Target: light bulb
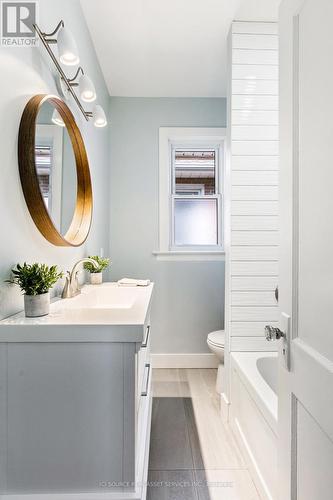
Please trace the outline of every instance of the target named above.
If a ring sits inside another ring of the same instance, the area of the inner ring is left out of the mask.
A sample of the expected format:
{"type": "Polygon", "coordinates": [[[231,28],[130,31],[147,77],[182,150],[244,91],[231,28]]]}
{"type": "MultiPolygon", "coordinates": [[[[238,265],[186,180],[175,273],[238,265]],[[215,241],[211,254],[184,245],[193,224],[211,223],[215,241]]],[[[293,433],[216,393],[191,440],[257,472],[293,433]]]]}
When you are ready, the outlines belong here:
{"type": "Polygon", "coordinates": [[[60,60],[64,65],[77,65],[80,61],[76,42],[71,31],[64,27],[62,27],[59,31],[57,38],[58,51],[60,60]]]}
{"type": "Polygon", "coordinates": [[[79,82],[79,90],[81,99],[86,102],[92,102],[96,100],[96,93],[94,85],[90,78],[86,75],[84,74],[80,77],[79,82]]]}
{"type": "Polygon", "coordinates": [[[107,125],[107,121],[105,113],[103,109],[100,105],[95,105],[92,114],[93,118],[93,122],[96,127],[103,127],[107,125]]]}

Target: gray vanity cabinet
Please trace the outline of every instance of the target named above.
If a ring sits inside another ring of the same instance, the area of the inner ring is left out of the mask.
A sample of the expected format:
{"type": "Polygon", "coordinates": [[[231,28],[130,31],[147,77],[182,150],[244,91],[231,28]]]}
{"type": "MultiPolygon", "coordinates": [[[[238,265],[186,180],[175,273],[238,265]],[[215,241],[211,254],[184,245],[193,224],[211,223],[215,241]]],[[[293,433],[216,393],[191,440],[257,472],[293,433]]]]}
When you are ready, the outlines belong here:
{"type": "Polygon", "coordinates": [[[15,499],[47,500],[51,493],[54,500],[68,499],[70,494],[81,500],[111,499],[140,499],[145,497],[149,447],[150,422],[151,414],[150,325],[148,320],[142,327],[142,341],[126,342],[97,341],[79,342],[0,342],[0,482],[1,500],[15,494],[15,499]]]}

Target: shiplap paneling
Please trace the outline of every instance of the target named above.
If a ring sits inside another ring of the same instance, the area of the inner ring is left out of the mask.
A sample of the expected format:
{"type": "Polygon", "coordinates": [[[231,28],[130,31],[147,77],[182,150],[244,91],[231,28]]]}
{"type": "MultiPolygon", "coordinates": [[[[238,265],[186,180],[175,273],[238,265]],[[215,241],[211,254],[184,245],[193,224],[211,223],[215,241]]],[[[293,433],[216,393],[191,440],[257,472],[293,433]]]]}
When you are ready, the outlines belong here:
{"type": "MultiPolygon", "coordinates": [[[[266,321],[262,322],[233,322],[231,329],[231,335],[241,337],[260,336],[260,337],[265,335],[265,327],[267,323],[266,321]]],[[[278,326],[278,322],[271,321],[272,326],[278,326]]]]}
{"type": "Polygon", "coordinates": [[[232,25],[232,34],[257,34],[255,35],[263,34],[267,34],[278,35],[278,27],[277,23],[273,22],[257,22],[239,21],[235,21],[232,25]]]}
{"type": "MultiPolygon", "coordinates": [[[[235,336],[231,338],[231,351],[258,352],[269,352],[278,351],[278,343],[271,343],[273,342],[268,343],[265,337],[263,332],[260,336],[254,336],[250,337],[246,336],[241,337],[235,336]]],[[[272,324],[274,322],[269,322],[272,324]]]]}
{"type": "Polygon", "coordinates": [[[229,305],[228,313],[231,336],[231,350],[272,350],[264,338],[264,328],[266,324],[277,324],[278,312],[274,291],[278,283],[278,147],[278,40],[276,23],[234,22],[232,29],[232,76],[230,92],[231,110],[231,245],[228,259],[230,276],[229,305]]]}
{"type": "Polygon", "coordinates": [[[235,110],[248,110],[246,109],[253,110],[278,110],[278,96],[266,95],[233,95],[232,102],[232,109],[235,110]]]}
{"type": "Polygon", "coordinates": [[[249,79],[245,80],[239,79],[235,79],[232,83],[233,94],[236,95],[240,94],[245,95],[278,95],[278,80],[259,80],[249,79]]]}
{"type": "Polygon", "coordinates": [[[232,309],[231,321],[265,321],[269,322],[278,320],[279,310],[277,306],[272,306],[261,307],[253,306],[249,307],[245,306],[233,306],[232,309]]]}
{"type": "Polygon", "coordinates": [[[256,141],[258,140],[277,141],[279,132],[278,126],[264,125],[256,126],[258,125],[233,125],[233,141],[238,140],[245,140],[247,141],[252,140],[256,141]]]}
{"type": "Polygon", "coordinates": [[[232,292],[235,291],[266,291],[273,292],[277,285],[277,281],[276,276],[253,276],[248,277],[244,276],[238,277],[233,276],[231,282],[231,288],[232,292]]]}
{"type": "Polygon", "coordinates": [[[277,305],[275,297],[273,291],[262,291],[252,292],[241,291],[239,292],[231,292],[231,305],[234,306],[275,306],[277,305]]]}
{"type": "Polygon", "coordinates": [[[250,34],[234,34],[233,39],[233,48],[236,49],[263,49],[263,50],[267,49],[278,50],[278,38],[276,35],[250,34]]]}
{"type": "Polygon", "coordinates": [[[239,170],[278,170],[279,163],[277,156],[269,156],[261,155],[257,156],[253,155],[252,156],[240,155],[241,156],[234,155],[232,162],[232,171],[239,170]]]}
{"type": "Polygon", "coordinates": [[[272,246],[274,245],[278,245],[279,241],[279,234],[277,230],[263,231],[255,231],[243,230],[239,231],[233,230],[231,233],[231,245],[236,246],[259,246],[263,245],[264,246],[268,245],[272,246]]]}
{"type": "Polygon", "coordinates": [[[259,154],[268,155],[278,155],[278,151],[279,145],[278,141],[260,140],[232,140],[232,154],[239,155],[261,155],[259,154]]]}
{"type": "Polygon", "coordinates": [[[231,215],[278,215],[278,201],[233,201],[231,204],[231,215]]]}
{"type": "Polygon", "coordinates": [[[278,111],[262,110],[264,111],[250,110],[233,110],[231,118],[232,126],[241,125],[262,125],[267,126],[278,125],[278,111]]]}
{"type": "Polygon", "coordinates": [[[255,200],[278,201],[278,187],[276,186],[232,186],[232,200],[237,200],[250,201],[255,200]]]}
{"type": "Polygon", "coordinates": [[[232,78],[235,79],[252,79],[250,80],[256,79],[257,81],[262,80],[278,80],[278,66],[274,66],[270,65],[271,66],[249,64],[241,65],[243,64],[232,65],[232,78]]]}
{"type": "Polygon", "coordinates": [[[231,268],[231,276],[252,276],[254,277],[259,276],[278,276],[278,262],[274,261],[246,261],[248,262],[240,261],[232,261],[230,266],[231,268]]]}
{"type": "Polygon", "coordinates": [[[246,230],[250,231],[251,230],[256,231],[278,230],[278,216],[248,216],[231,216],[231,222],[233,230],[246,230]]]}
{"type": "Polygon", "coordinates": [[[278,65],[278,50],[263,50],[241,49],[233,49],[233,60],[234,64],[243,64],[266,65],[278,65]]]}
{"type": "Polygon", "coordinates": [[[232,172],[232,186],[259,186],[261,185],[266,186],[278,186],[278,171],[243,171],[239,170],[232,172]]]}
{"type": "Polygon", "coordinates": [[[247,306],[249,307],[254,306],[258,307],[263,306],[269,306],[276,307],[276,300],[274,294],[274,292],[270,291],[260,291],[256,292],[232,292],[231,297],[231,304],[234,306],[247,306]]]}
{"type": "Polygon", "coordinates": [[[278,261],[278,246],[233,246],[231,252],[231,260],[240,261],[256,261],[260,260],[265,261],[278,261]]]}

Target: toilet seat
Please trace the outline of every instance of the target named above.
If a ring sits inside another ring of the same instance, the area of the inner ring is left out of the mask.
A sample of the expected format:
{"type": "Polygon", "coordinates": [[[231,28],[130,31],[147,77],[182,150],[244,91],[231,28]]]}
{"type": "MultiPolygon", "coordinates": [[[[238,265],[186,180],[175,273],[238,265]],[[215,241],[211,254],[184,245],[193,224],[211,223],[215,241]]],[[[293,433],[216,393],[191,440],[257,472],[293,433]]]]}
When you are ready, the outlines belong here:
{"type": "Polygon", "coordinates": [[[209,333],[207,337],[207,343],[215,347],[220,348],[224,348],[225,342],[225,331],[223,330],[217,330],[219,331],[214,331],[209,333]]]}

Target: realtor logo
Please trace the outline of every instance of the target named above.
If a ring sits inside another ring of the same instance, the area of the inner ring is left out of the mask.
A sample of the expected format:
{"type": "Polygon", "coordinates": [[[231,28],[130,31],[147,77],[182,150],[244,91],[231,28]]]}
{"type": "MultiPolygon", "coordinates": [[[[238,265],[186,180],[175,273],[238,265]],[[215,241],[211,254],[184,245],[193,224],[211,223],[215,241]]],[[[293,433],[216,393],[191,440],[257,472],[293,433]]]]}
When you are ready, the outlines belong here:
{"type": "Polygon", "coordinates": [[[6,46],[25,46],[29,47],[37,45],[37,37],[33,25],[38,22],[37,16],[38,12],[38,6],[36,1],[22,1],[18,2],[8,1],[1,1],[1,45],[6,46]]]}

